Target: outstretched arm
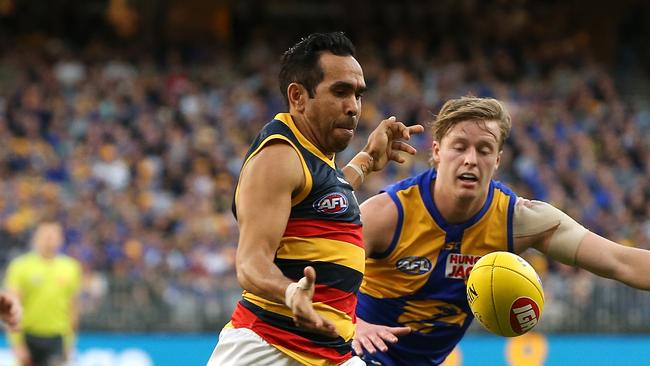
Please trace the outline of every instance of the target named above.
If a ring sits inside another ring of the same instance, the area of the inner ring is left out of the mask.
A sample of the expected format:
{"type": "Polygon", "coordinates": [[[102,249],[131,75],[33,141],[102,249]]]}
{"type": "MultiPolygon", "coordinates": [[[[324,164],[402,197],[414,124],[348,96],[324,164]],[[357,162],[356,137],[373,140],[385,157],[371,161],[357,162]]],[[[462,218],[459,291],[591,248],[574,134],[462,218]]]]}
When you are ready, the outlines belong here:
{"type": "Polygon", "coordinates": [[[516,252],[521,252],[531,246],[559,261],[585,269],[600,276],[613,279],[639,289],[650,290],[650,251],[626,246],[602,237],[586,229],[560,210],[545,202],[524,200],[520,198],[515,209],[514,227],[516,252]]]}
{"type": "Polygon", "coordinates": [[[650,290],[650,251],[642,249],[625,246],[602,237],[592,232],[588,232],[578,247],[576,258],[576,265],[600,276],[617,280],[628,285],[639,289],[650,290]]]}

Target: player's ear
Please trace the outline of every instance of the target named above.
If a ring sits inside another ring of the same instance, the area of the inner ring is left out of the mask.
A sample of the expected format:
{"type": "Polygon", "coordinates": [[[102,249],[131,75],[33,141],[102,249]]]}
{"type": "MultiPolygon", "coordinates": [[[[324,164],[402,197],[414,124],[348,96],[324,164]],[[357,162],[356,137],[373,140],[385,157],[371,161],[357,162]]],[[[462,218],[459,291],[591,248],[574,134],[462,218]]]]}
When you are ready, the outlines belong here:
{"type": "Polygon", "coordinates": [[[496,160],[495,169],[495,171],[499,168],[501,157],[503,153],[503,150],[500,150],[498,153],[496,160]]]}
{"type": "Polygon", "coordinates": [[[438,141],[434,140],[432,144],[432,155],[431,160],[434,164],[434,166],[438,166],[438,165],[440,161],[440,144],[438,141]]]}
{"type": "Polygon", "coordinates": [[[303,85],[294,82],[289,84],[287,88],[287,95],[289,102],[290,109],[292,108],[298,112],[303,112],[305,107],[306,100],[308,96],[307,90],[305,89],[303,85]]]}

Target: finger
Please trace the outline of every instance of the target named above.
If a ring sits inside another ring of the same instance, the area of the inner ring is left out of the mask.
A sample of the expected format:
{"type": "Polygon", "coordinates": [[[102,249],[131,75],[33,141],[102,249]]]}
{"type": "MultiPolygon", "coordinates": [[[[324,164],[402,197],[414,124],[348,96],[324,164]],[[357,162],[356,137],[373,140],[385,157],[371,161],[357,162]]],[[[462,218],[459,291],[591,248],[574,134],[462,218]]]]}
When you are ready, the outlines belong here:
{"type": "Polygon", "coordinates": [[[376,348],[383,352],[387,351],[388,348],[382,338],[376,335],[372,335],[370,338],[370,339],[375,347],[376,348]]]}
{"type": "Polygon", "coordinates": [[[390,332],[387,330],[384,331],[379,334],[379,335],[383,341],[386,341],[392,343],[396,343],[398,340],[398,338],[390,332]]]}
{"type": "Polygon", "coordinates": [[[414,155],[418,152],[415,148],[408,144],[404,142],[400,141],[393,141],[391,147],[393,150],[397,150],[405,152],[411,155],[414,155]]]}
{"type": "Polygon", "coordinates": [[[357,339],[353,339],[352,344],[352,348],[357,356],[361,356],[363,353],[363,349],[357,339]]]}
{"type": "Polygon", "coordinates": [[[325,330],[325,333],[331,337],[338,337],[339,335],[334,324],[328,320],[324,318],[323,319],[323,330],[325,330]]]}
{"type": "Polygon", "coordinates": [[[372,343],[368,338],[363,338],[361,339],[360,340],[360,344],[361,343],[363,347],[368,353],[373,354],[377,351],[375,347],[372,343]]]}
{"type": "Polygon", "coordinates": [[[397,151],[392,151],[388,153],[389,159],[398,163],[403,163],[407,160],[405,158],[400,155],[397,151]]]}
{"type": "Polygon", "coordinates": [[[416,134],[424,132],[425,129],[424,126],[417,124],[415,125],[414,125],[407,127],[409,134],[416,134]]]}
{"type": "Polygon", "coordinates": [[[389,138],[395,136],[395,138],[399,138],[407,140],[411,138],[409,134],[408,129],[402,122],[396,121],[391,122],[393,123],[389,123],[387,130],[387,134],[389,138]]]}
{"type": "Polygon", "coordinates": [[[308,282],[308,288],[311,288],[314,284],[316,279],[316,275],[314,267],[308,266],[306,267],[305,267],[303,272],[308,282]]]}
{"type": "Polygon", "coordinates": [[[409,334],[411,332],[411,328],[409,327],[393,327],[389,328],[389,330],[392,334],[398,337],[401,336],[409,334]]]}

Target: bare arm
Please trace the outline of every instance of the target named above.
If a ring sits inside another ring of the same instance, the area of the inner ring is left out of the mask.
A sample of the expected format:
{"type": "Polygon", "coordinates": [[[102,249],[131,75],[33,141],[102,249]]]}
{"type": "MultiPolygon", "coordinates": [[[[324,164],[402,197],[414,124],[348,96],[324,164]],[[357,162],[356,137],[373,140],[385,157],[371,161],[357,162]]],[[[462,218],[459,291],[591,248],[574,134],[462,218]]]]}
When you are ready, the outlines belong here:
{"type": "Polygon", "coordinates": [[[650,251],[637,248],[629,247],[622,245],[600,236],[590,231],[581,242],[578,248],[576,259],[576,265],[602,277],[610,278],[639,289],[650,290],[650,251]]]}
{"type": "Polygon", "coordinates": [[[363,224],[363,237],[366,254],[366,258],[373,253],[381,253],[387,250],[392,240],[398,219],[397,208],[395,204],[387,193],[382,193],[368,199],[360,205],[361,217],[363,224]]]}
{"type": "Polygon", "coordinates": [[[639,289],[650,290],[650,251],[621,245],[587,230],[556,208],[546,203],[526,200],[521,200],[517,205],[524,204],[530,211],[519,205],[515,210],[515,251],[519,253],[531,246],[555,259],[587,270],[602,277],[610,278],[639,289]],[[543,213],[543,217],[538,216],[543,213]]]}
{"type": "Polygon", "coordinates": [[[284,303],[286,287],[293,281],[285,277],[273,261],[290,214],[292,192],[297,191],[304,183],[304,177],[298,155],[290,145],[278,143],[266,147],[250,160],[242,170],[237,198],[237,216],[240,232],[236,258],[237,277],[243,289],[277,303],[284,303]]]}
{"type": "Polygon", "coordinates": [[[264,148],[248,162],[242,170],[237,198],[237,214],[240,233],[236,258],[237,279],[244,290],[283,305],[289,292],[290,306],[295,324],[302,327],[334,337],[337,335],[334,325],[316,312],[312,304],[316,274],[312,267],[305,268],[306,287],[290,292],[287,287],[294,282],[285,276],[273,261],[290,215],[292,194],[303,187],[305,179],[300,160],[295,150],[285,143],[276,143],[264,148]]]}

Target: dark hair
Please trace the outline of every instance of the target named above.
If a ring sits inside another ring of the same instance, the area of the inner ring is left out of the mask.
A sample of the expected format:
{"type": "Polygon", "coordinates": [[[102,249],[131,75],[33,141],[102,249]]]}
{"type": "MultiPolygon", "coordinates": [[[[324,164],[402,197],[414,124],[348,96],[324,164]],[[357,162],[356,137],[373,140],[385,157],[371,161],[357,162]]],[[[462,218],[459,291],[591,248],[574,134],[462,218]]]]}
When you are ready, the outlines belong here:
{"type": "Polygon", "coordinates": [[[324,79],[324,73],[319,62],[320,56],[323,52],[329,52],[335,55],[342,56],[355,56],[355,47],[348,37],[342,32],[332,32],[330,33],[314,33],[302,39],[283,54],[281,58],[281,69],[279,75],[279,87],[288,107],[288,102],[287,89],[289,84],[295,82],[304,86],[307,90],[310,98],[314,97],[316,86],[324,79]]]}

